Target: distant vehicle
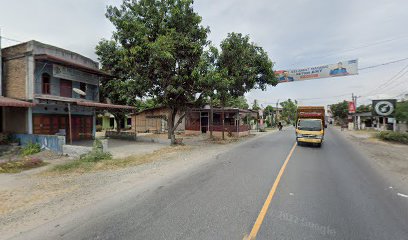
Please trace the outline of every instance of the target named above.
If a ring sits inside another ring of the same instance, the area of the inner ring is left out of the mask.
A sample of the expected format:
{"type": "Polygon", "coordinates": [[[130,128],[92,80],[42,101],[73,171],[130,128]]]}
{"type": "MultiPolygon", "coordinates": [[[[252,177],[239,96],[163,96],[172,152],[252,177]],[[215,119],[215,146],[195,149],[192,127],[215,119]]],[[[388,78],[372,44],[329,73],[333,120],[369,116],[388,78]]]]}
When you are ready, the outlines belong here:
{"type": "Polygon", "coordinates": [[[324,133],[327,126],[325,122],[325,110],[323,106],[299,106],[297,110],[296,123],[296,139],[299,146],[302,143],[306,143],[315,144],[320,148],[324,139],[324,133]]]}

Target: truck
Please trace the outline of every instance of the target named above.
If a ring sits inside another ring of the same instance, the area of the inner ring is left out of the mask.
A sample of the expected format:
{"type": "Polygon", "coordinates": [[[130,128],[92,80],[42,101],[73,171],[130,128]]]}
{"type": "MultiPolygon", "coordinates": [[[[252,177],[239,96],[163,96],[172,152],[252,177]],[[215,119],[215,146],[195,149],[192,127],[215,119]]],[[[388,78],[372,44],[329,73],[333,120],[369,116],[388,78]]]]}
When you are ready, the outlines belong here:
{"type": "Polygon", "coordinates": [[[327,126],[325,120],[325,110],[323,106],[300,106],[297,108],[296,121],[296,140],[298,145],[304,143],[317,145],[319,148],[323,144],[325,129],[327,126]]]}

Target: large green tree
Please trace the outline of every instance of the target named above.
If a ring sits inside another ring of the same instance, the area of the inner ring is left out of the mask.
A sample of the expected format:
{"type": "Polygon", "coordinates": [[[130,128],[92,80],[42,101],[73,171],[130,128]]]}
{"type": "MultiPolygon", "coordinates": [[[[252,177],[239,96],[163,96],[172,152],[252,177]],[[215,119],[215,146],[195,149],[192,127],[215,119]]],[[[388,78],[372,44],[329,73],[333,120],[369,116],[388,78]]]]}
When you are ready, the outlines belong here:
{"type": "Polygon", "coordinates": [[[293,101],[290,99],[287,100],[280,103],[280,104],[282,107],[282,113],[281,118],[285,120],[286,122],[290,123],[294,121],[296,117],[297,107],[297,101],[295,100],[293,101]]]}
{"type": "MultiPolygon", "coordinates": [[[[131,105],[136,106],[139,101],[135,98],[144,94],[134,85],[135,83],[130,77],[122,63],[123,61],[122,57],[123,51],[122,47],[114,41],[103,40],[99,42],[96,48],[96,53],[104,71],[108,72],[111,76],[103,78],[100,85],[100,97],[103,102],[109,100],[112,104],[127,105],[131,105]]],[[[119,110],[113,110],[109,113],[113,115],[117,123],[121,122],[125,118],[126,113],[119,110]]],[[[116,131],[120,131],[119,123],[116,131]]]]}
{"type": "Polygon", "coordinates": [[[396,111],[396,119],[399,121],[404,121],[408,122],[408,101],[400,101],[402,102],[397,102],[396,111]]]}
{"type": "Polygon", "coordinates": [[[358,113],[365,112],[371,112],[372,110],[371,105],[369,104],[367,105],[361,105],[356,108],[356,112],[358,113]]]}
{"type": "MultiPolygon", "coordinates": [[[[121,71],[126,73],[124,77],[128,81],[122,81],[129,84],[138,95],[154,98],[163,105],[171,109],[168,117],[169,137],[175,143],[174,131],[184,116],[175,124],[175,118],[177,113],[186,109],[188,105],[194,103],[202,91],[197,78],[198,74],[193,74],[198,66],[203,53],[203,49],[207,44],[207,36],[209,29],[201,25],[201,17],[193,9],[193,0],[124,0],[120,7],[108,6],[106,16],[110,20],[116,29],[113,33],[112,41],[104,40],[98,46],[110,43],[117,51],[118,55],[112,56],[106,53],[107,56],[98,54],[100,58],[118,58],[121,71]]],[[[102,60],[102,64],[105,69],[113,66],[106,66],[102,60]]],[[[115,74],[116,66],[110,70],[115,74]]]]}
{"type": "Polygon", "coordinates": [[[333,115],[333,117],[337,118],[339,120],[344,122],[347,118],[348,114],[348,101],[343,100],[345,101],[334,104],[331,105],[330,108],[333,115]]]}
{"type": "MultiPolygon", "coordinates": [[[[268,85],[272,85],[274,86],[278,83],[275,75],[272,69],[273,64],[268,55],[262,48],[251,42],[248,35],[245,36],[239,33],[229,33],[226,39],[223,40],[220,45],[221,50],[217,63],[216,61],[217,71],[220,76],[220,81],[214,86],[217,90],[222,107],[226,106],[227,100],[231,97],[239,97],[253,89],[258,89],[265,90],[268,85]]],[[[222,120],[223,130],[225,129],[224,124],[222,120]]],[[[224,139],[224,130],[222,135],[224,139]]]]}

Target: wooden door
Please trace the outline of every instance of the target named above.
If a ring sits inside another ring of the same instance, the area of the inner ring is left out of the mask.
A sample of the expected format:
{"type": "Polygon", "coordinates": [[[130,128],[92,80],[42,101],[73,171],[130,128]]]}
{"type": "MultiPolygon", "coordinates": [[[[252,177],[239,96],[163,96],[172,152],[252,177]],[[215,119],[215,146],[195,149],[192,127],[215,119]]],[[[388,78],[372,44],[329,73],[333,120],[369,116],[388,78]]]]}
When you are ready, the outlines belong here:
{"type": "Polygon", "coordinates": [[[72,97],[72,81],[61,79],[60,82],[60,96],[65,97],[73,98],[72,97]]]}

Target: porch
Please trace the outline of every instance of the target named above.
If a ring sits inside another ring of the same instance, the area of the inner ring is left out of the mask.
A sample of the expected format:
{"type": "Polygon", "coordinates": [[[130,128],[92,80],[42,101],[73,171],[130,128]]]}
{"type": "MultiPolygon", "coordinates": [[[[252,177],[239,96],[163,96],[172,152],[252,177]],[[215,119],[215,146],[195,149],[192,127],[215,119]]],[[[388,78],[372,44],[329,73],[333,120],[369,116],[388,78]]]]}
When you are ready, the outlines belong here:
{"type": "Polygon", "coordinates": [[[211,125],[211,109],[204,108],[200,109],[196,108],[197,109],[190,109],[187,114],[186,117],[185,133],[193,135],[202,134],[208,134],[212,131],[213,136],[217,137],[221,137],[223,129],[226,137],[239,137],[249,135],[250,128],[250,122],[251,118],[257,118],[257,113],[250,110],[241,109],[235,108],[215,108],[212,110],[213,120],[211,125]],[[224,129],[223,126],[223,120],[224,122],[224,129]]]}

